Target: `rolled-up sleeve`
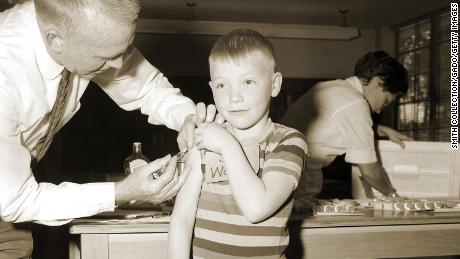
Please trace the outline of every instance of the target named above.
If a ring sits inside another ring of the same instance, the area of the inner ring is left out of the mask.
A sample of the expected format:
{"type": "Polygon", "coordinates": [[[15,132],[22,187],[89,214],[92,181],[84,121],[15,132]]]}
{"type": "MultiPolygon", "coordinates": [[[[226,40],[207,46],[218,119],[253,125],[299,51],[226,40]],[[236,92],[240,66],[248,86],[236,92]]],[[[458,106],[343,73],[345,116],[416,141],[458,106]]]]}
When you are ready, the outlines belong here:
{"type": "Polygon", "coordinates": [[[364,100],[360,100],[351,103],[341,109],[332,115],[335,122],[345,142],[346,148],[345,161],[358,164],[371,163],[377,161],[374,145],[374,137],[372,129],[372,120],[370,116],[370,110],[368,105],[364,100]]]}
{"type": "Polygon", "coordinates": [[[99,75],[93,79],[120,107],[126,110],[131,110],[140,109],[142,113],[148,115],[148,121],[152,124],[158,125],[162,124],[172,129],[179,130],[183,123],[186,116],[191,114],[195,114],[195,104],[188,98],[183,96],[178,88],[174,88],[163,74],[146,60],[137,49],[133,48],[124,58],[122,69],[110,69],[99,75]]]}
{"type": "Polygon", "coordinates": [[[115,204],[115,196],[114,183],[99,183],[85,184],[63,183],[56,185],[48,183],[37,183],[30,168],[31,156],[29,150],[21,144],[21,135],[19,129],[19,111],[20,99],[11,84],[0,75],[0,117],[0,215],[3,220],[13,222],[34,221],[40,223],[51,225],[63,224],[74,218],[88,216],[104,211],[114,210],[115,204]]]}

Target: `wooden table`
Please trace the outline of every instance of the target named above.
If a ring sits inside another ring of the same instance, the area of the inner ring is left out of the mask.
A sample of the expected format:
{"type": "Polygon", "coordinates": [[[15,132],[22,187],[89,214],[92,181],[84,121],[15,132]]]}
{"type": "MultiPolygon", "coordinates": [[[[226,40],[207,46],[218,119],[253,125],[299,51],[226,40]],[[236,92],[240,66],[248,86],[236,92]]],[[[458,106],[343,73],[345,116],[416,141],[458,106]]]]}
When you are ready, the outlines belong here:
{"type": "MultiPolygon", "coordinates": [[[[460,213],[404,212],[379,211],[371,209],[364,209],[362,216],[304,216],[294,215],[290,222],[291,241],[288,250],[288,258],[379,258],[451,255],[460,255],[460,213]]],[[[93,258],[97,259],[110,258],[126,258],[130,259],[149,258],[166,258],[167,231],[168,227],[167,222],[159,223],[141,223],[127,222],[115,224],[101,224],[93,220],[75,220],[70,228],[70,233],[74,240],[70,244],[70,258],[93,258]]]]}
{"type": "Polygon", "coordinates": [[[294,216],[290,223],[291,240],[288,255],[292,258],[384,258],[451,255],[460,255],[460,213],[405,212],[398,212],[364,209],[364,216],[340,216],[302,217],[294,216]]]}

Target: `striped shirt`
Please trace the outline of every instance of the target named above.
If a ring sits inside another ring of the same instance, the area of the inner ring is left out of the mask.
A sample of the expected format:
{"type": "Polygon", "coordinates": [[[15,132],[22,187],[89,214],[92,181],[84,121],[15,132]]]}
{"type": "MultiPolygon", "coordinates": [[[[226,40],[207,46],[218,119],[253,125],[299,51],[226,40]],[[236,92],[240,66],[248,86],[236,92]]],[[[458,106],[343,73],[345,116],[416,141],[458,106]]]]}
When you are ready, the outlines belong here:
{"type": "MultiPolygon", "coordinates": [[[[289,235],[287,227],[287,222],[293,206],[293,193],[274,215],[264,221],[254,224],[248,221],[242,213],[233,197],[228,180],[214,183],[203,183],[197,211],[193,242],[193,258],[239,258],[243,257],[270,258],[284,258],[284,252],[289,242],[289,235]]],[[[252,165],[260,178],[265,174],[276,173],[286,174],[291,177],[296,187],[306,161],[307,145],[303,135],[294,129],[269,121],[263,133],[255,139],[239,141],[252,165]]]]}

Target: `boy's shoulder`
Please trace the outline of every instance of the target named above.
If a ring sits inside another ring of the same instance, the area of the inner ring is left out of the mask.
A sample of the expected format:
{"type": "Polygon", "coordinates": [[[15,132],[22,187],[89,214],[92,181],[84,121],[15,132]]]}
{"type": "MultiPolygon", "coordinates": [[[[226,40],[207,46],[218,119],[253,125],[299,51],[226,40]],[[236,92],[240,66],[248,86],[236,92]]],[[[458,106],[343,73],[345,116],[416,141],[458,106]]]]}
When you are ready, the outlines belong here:
{"type": "Polygon", "coordinates": [[[272,123],[274,124],[274,128],[272,133],[270,137],[270,142],[275,142],[279,143],[289,141],[300,142],[299,145],[303,146],[304,144],[306,148],[307,143],[305,135],[301,133],[297,130],[293,128],[280,124],[276,123],[272,123]]]}
{"type": "Polygon", "coordinates": [[[286,136],[287,135],[292,134],[296,136],[298,135],[299,137],[304,138],[305,138],[304,135],[297,130],[291,127],[289,127],[285,125],[277,123],[273,123],[274,127],[274,128],[273,132],[282,135],[286,136]]]}

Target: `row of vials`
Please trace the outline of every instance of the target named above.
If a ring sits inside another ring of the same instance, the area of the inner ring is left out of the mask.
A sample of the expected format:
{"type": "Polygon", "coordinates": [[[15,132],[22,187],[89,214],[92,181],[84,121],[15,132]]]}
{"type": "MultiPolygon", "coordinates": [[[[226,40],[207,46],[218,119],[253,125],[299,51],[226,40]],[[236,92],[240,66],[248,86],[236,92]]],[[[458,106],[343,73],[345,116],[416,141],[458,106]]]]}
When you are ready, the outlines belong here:
{"type": "Polygon", "coordinates": [[[433,210],[447,208],[454,208],[458,206],[458,202],[454,201],[429,200],[413,199],[403,199],[399,200],[391,199],[375,199],[373,203],[374,209],[389,210],[394,211],[414,211],[433,210]]]}
{"type": "Polygon", "coordinates": [[[330,213],[332,214],[337,213],[353,213],[357,212],[358,208],[372,208],[376,210],[403,211],[427,211],[442,209],[460,209],[460,200],[439,200],[417,199],[412,199],[397,197],[395,198],[381,198],[361,200],[341,200],[335,199],[331,201],[322,201],[321,204],[313,207],[313,212],[325,214],[330,213]]]}

